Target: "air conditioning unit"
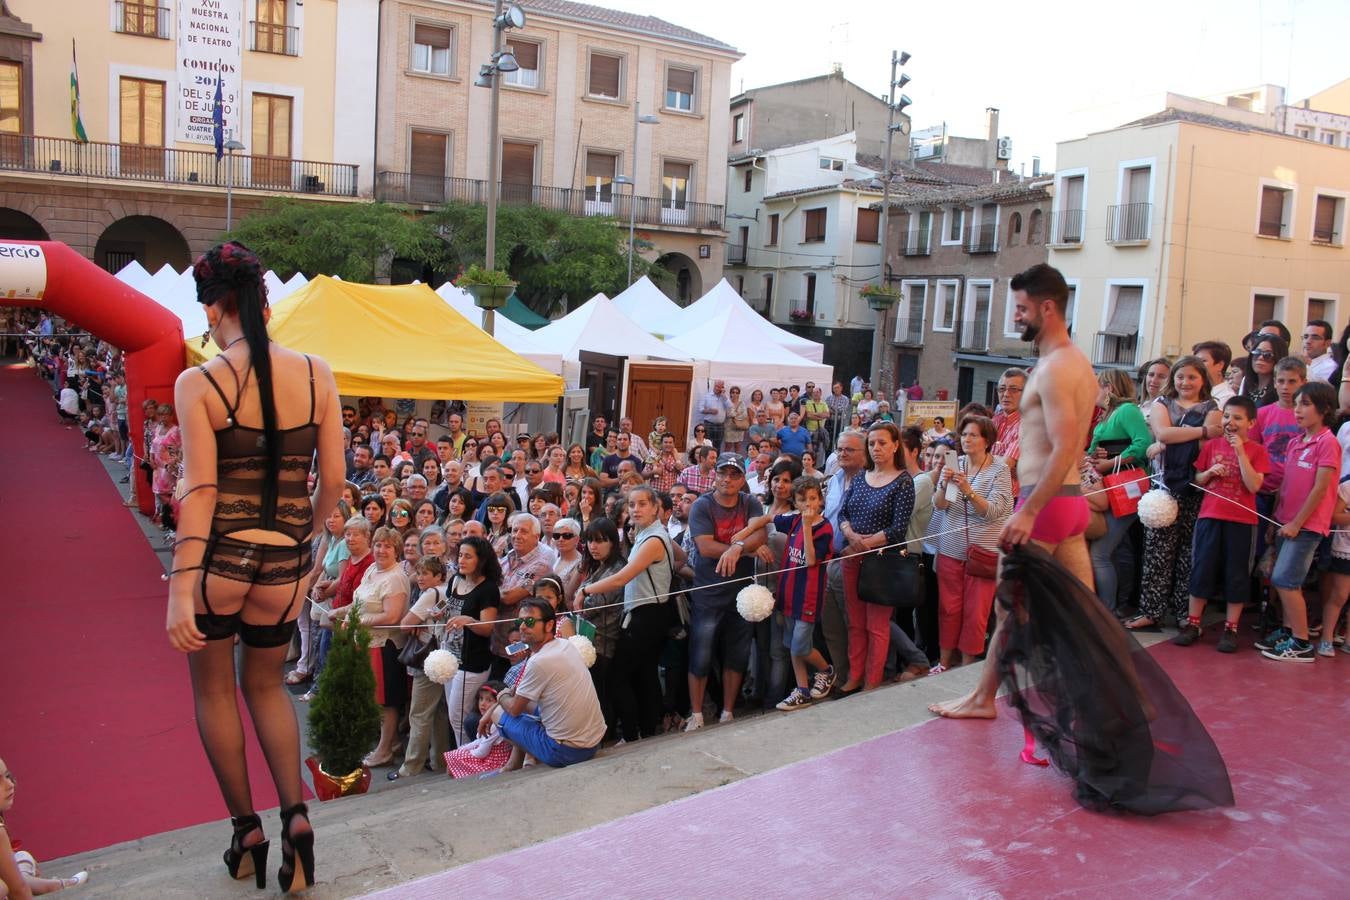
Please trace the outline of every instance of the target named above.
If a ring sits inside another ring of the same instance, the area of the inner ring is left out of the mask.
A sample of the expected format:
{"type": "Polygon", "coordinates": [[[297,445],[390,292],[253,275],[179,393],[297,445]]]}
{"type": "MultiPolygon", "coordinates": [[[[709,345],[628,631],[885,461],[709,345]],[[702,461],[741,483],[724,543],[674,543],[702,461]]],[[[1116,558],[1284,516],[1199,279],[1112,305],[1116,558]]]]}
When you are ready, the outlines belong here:
{"type": "Polygon", "coordinates": [[[998,159],[1003,160],[1010,160],[1012,153],[1012,145],[1011,138],[1007,137],[1002,137],[997,140],[997,149],[996,154],[998,159]]]}

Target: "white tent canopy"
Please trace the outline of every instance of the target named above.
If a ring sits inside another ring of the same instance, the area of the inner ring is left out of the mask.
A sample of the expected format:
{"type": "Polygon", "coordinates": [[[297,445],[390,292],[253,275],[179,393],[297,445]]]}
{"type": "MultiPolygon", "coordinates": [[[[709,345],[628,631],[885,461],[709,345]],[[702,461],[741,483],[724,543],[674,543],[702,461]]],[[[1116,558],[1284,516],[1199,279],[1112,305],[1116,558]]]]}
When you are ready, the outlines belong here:
{"type": "Polygon", "coordinates": [[[666,334],[659,329],[660,324],[680,312],[682,308],[662,292],[647,276],[643,276],[614,298],[613,302],[618,309],[647,331],[659,335],[666,334]]]}
{"type": "MultiPolygon", "coordinates": [[[[537,339],[534,333],[499,313],[494,318],[494,336],[496,340],[514,352],[550,372],[564,375],[562,354],[549,348],[545,343],[537,339]]],[[[446,282],[435,292],[453,308],[476,326],[481,329],[483,310],[476,306],[471,295],[451,282],[446,282]]]]}
{"type": "MultiPolygon", "coordinates": [[[[729,307],[717,315],[667,342],[694,355],[699,361],[696,373],[710,383],[719,379],[741,388],[743,397],[748,398],[756,387],[767,393],[770,388],[813,381],[818,385],[828,385],[832,376],[832,367],[806,360],[786,349],[764,339],[751,320],[761,318],[746,305],[729,307]]],[[[704,386],[695,384],[695,405],[704,386]]]]}
{"type": "Polygon", "coordinates": [[[726,280],[722,279],[698,301],[680,310],[668,318],[657,323],[656,333],[682,336],[692,329],[717,317],[726,310],[734,308],[751,314],[740,318],[752,332],[777,345],[788,349],[798,356],[811,362],[820,363],[823,358],[823,345],[792,333],[773,324],[750,308],[726,280]]]}
{"type": "Polygon", "coordinates": [[[659,359],[688,361],[693,355],[653,336],[619,310],[612,301],[600,292],[566,316],[534,332],[534,336],[567,359],[576,360],[583,351],[625,356],[631,359],[659,359]]]}

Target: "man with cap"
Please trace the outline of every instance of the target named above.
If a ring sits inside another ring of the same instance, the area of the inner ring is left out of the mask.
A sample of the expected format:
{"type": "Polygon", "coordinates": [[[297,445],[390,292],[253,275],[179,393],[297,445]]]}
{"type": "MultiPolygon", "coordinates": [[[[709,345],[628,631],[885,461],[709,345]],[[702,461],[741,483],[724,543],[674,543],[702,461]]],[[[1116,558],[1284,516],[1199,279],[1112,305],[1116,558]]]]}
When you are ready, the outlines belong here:
{"type": "Polygon", "coordinates": [[[714,647],[719,648],[723,694],[719,723],[732,722],[733,709],[748,666],[753,626],[737,613],[736,596],[753,574],[754,551],[765,542],[765,530],[759,530],[746,540],[732,540],[751,519],[763,514],[761,503],[745,491],[744,461],[735,453],[722,453],[716,460],[714,489],[694,502],[689,515],[689,530],[698,553],[692,559],[695,585],[690,593],[689,660],[689,686],[692,711],[685,730],[690,731],[703,727],[703,704],[714,647]]]}

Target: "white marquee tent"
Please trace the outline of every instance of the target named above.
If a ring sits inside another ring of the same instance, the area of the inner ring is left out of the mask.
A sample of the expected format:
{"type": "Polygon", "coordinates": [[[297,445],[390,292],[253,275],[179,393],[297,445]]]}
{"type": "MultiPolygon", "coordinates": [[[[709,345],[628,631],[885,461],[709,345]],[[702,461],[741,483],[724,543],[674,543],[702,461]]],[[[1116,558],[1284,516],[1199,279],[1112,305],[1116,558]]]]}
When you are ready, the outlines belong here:
{"type": "Polygon", "coordinates": [[[636,323],[649,332],[659,335],[663,335],[658,326],[664,321],[681,312],[682,308],[663,293],[647,276],[643,276],[618,295],[612,299],[616,307],[636,323]]]}
{"type": "Polygon", "coordinates": [[[715,316],[672,339],[668,343],[693,355],[697,360],[695,367],[694,404],[714,380],[723,379],[729,387],[735,385],[742,389],[742,396],[747,399],[756,387],[767,395],[770,388],[813,381],[818,385],[830,385],[832,367],[807,360],[783,347],[765,341],[752,320],[762,320],[758,314],[743,304],[729,307],[715,316]]]}
{"type": "MultiPolygon", "coordinates": [[[[507,348],[548,371],[562,375],[567,380],[568,373],[564,371],[563,355],[535,337],[536,333],[519,325],[499,312],[494,316],[494,337],[507,348]]],[[[481,328],[483,310],[476,306],[471,295],[449,281],[435,291],[443,299],[453,308],[475,325],[481,328]]],[[[574,383],[574,377],[568,383],[574,383]]]]}
{"type": "Polygon", "coordinates": [[[750,314],[739,318],[753,334],[789,350],[797,356],[810,362],[822,363],[824,345],[807,339],[774,325],[752,309],[723,278],[699,300],[656,323],[655,333],[680,336],[734,308],[750,314]]]}
{"type": "Polygon", "coordinates": [[[695,356],[653,336],[619,310],[613,301],[602,294],[597,294],[588,301],[564,317],[534,332],[534,336],[567,359],[576,360],[583,351],[625,356],[631,359],[658,359],[688,361],[695,356]]]}

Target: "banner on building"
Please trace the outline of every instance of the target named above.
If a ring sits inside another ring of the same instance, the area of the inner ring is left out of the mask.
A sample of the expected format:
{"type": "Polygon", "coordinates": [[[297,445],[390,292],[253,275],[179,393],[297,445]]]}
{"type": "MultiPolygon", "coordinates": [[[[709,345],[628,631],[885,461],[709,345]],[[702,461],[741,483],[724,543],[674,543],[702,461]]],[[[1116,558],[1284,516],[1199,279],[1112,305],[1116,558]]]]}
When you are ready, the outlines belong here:
{"type": "Polygon", "coordinates": [[[485,427],[488,420],[495,419],[501,421],[504,410],[504,404],[500,402],[480,401],[465,401],[466,411],[464,427],[469,434],[487,437],[485,427]]]}
{"type": "Polygon", "coordinates": [[[175,136],[176,141],[211,145],[215,143],[215,118],[214,113],[217,73],[221,81],[222,114],[226,139],[242,140],[241,92],[241,73],[243,42],[243,0],[179,0],[177,28],[177,78],[175,136]]]}
{"type": "Polygon", "coordinates": [[[955,429],[955,419],[958,407],[956,401],[909,401],[905,404],[904,421],[905,426],[916,425],[926,431],[932,427],[936,418],[941,417],[947,429],[955,429]]]}

